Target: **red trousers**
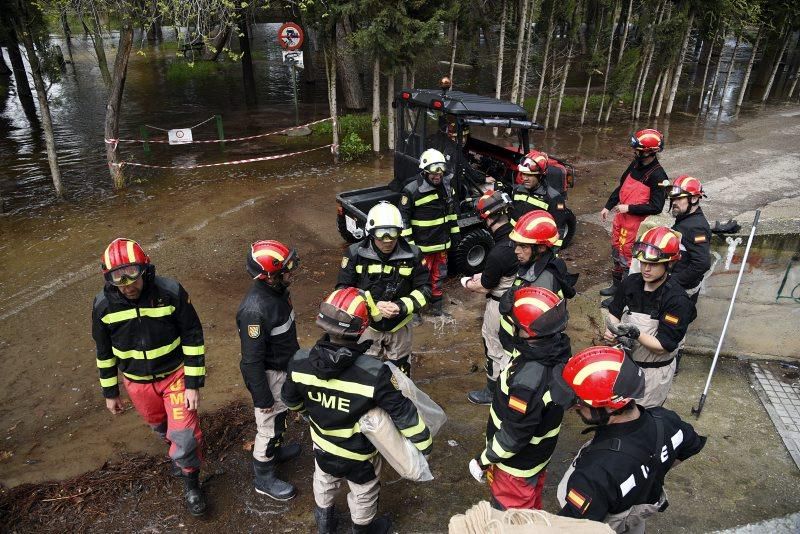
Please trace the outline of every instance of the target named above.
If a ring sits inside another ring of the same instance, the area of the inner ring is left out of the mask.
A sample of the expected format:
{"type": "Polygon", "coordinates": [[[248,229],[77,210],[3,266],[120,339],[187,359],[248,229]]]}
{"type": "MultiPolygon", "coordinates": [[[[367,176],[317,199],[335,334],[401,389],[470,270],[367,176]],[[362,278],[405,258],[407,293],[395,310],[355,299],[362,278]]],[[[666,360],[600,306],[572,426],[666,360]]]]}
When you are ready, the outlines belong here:
{"type": "Polygon", "coordinates": [[[126,390],[137,411],[156,433],[169,444],[169,456],[184,473],[190,473],[199,470],[203,455],[203,439],[197,412],[187,410],[185,404],[184,368],[182,367],[168,376],[153,383],[137,383],[124,378],[123,382],[126,390]]]}
{"type": "Polygon", "coordinates": [[[423,264],[426,265],[430,273],[430,280],[432,289],[431,294],[433,300],[441,299],[443,295],[443,283],[447,276],[447,267],[448,255],[446,251],[441,251],[423,255],[423,264]]]}
{"type": "Polygon", "coordinates": [[[522,478],[509,474],[493,465],[487,470],[487,480],[494,502],[503,510],[512,508],[519,509],[542,509],[542,492],[546,476],[545,468],[531,478],[522,478]]]}

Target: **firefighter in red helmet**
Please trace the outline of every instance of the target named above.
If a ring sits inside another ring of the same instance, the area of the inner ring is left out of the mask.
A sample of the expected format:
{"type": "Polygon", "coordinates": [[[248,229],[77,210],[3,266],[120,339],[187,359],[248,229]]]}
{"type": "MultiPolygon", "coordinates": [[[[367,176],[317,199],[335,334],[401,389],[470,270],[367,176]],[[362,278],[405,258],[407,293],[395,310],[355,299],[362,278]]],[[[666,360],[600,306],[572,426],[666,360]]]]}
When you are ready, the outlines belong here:
{"type": "Polygon", "coordinates": [[[646,517],[665,510],[668,504],[663,488],[666,473],[672,468],[701,451],[707,441],[674,412],[660,407],[647,409],[637,404],[636,400],[644,391],[645,374],[620,348],[597,346],[587,348],[571,358],[562,371],[563,380],[575,397],[577,415],[595,431],[592,440],[582,447],[558,485],[557,496],[561,508],[560,515],[605,522],[618,533],[644,534],[646,517]]]}
{"type": "Polygon", "coordinates": [[[183,477],[186,505],[191,515],[200,516],[207,508],[199,479],[203,450],[203,439],[197,410],[205,377],[205,352],[202,325],[186,291],[176,280],[155,275],[155,267],[138,242],[118,237],[105,250],[100,261],[106,284],[102,291],[95,297],[92,316],[92,333],[96,346],[100,382],[108,410],[115,415],[124,412],[124,405],[120,397],[118,373],[122,372],[122,382],[137,412],[169,446],[169,454],[173,463],[173,475],[183,477]]]}
{"type": "Polygon", "coordinates": [[[665,190],[659,185],[669,180],[656,155],[664,149],[664,137],[659,131],[652,129],[643,129],[631,136],[630,144],[634,152],[634,159],[622,175],[619,184],[611,194],[600,214],[604,222],[609,215],[613,216],[611,240],[612,240],[612,285],[600,291],[601,295],[608,298],[603,301],[604,308],[609,305],[618,285],[628,271],[631,261],[631,248],[636,238],[640,224],[647,216],[661,213],[665,199],[665,190]]]}
{"type": "MultiPolygon", "coordinates": [[[[524,214],[537,209],[547,211],[552,215],[558,228],[562,228],[567,214],[565,200],[561,193],[548,184],[547,177],[549,170],[549,158],[547,154],[536,150],[531,150],[518,166],[517,183],[513,189],[513,206],[511,212],[511,222],[514,226],[517,220],[524,214]]],[[[562,244],[560,236],[554,246],[560,248],[562,244]]]]}
{"type": "Polygon", "coordinates": [[[287,406],[281,401],[280,391],[285,380],[288,361],[299,348],[294,313],[288,288],[298,267],[298,253],[277,240],[255,241],[250,247],[246,260],[246,268],[254,283],[240,304],[236,317],[241,346],[240,368],[246,385],[252,397],[257,431],[253,448],[254,485],[256,492],[279,501],[289,500],[296,495],[295,487],[275,476],[277,465],[295,458],[300,454],[300,446],[296,444],[284,445],[283,437],[287,424],[287,406]]]}

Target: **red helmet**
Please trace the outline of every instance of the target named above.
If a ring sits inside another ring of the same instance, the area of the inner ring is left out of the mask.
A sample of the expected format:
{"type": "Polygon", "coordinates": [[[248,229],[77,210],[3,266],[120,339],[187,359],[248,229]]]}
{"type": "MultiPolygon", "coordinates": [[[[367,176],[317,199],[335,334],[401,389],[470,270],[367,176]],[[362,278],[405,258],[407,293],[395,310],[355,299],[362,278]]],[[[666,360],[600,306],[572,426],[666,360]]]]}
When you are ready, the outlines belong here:
{"type": "Polygon", "coordinates": [[[530,338],[541,337],[561,332],[565,329],[568,317],[564,301],[551,291],[542,287],[531,286],[522,288],[515,291],[511,315],[515,324],[527,333],[530,338]]]}
{"type": "Polygon", "coordinates": [[[644,263],[670,263],[678,261],[681,257],[680,248],[680,235],[666,226],[658,226],[647,231],[633,244],[632,253],[632,257],[644,263]]]}
{"type": "Polygon", "coordinates": [[[489,190],[477,201],[476,209],[481,219],[488,219],[491,215],[502,213],[508,209],[511,205],[511,200],[507,194],[497,191],[489,190]]]}
{"type": "Polygon", "coordinates": [[[652,129],[644,129],[636,132],[630,139],[630,145],[635,150],[645,154],[651,155],[660,152],[664,149],[664,137],[658,130],[652,129]]]}
{"type": "Polygon", "coordinates": [[[552,215],[543,210],[533,210],[521,216],[517,222],[514,229],[510,235],[510,239],[518,243],[529,244],[539,244],[551,247],[555,245],[559,238],[558,228],[552,215]]]}
{"type": "Polygon", "coordinates": [[[126,238],[117,238],[107,246],[101,259],[101,266],[105,279],[113,285],[118,286],[126,285],[135,282],[144,272],[151,261],[149,257],[137,242],[126,238]]]}
{"type": "Polygon", "coordinates": [[[622,349],[614,347],[594,346],[580,351],[569,360],[562,371],[562,378],[584,404],[596,408],[606,407],[616,410],[624,407],[633,399],[642,397],[644,393],[645,381],[642,369],[626,356],[622,349]]]}
{"type": "Polygon", "coordinates": [[[327,333],[354,339],[358,338],[367,328],[370,320],[367,302],[362,291],[354,287],[346,287],[333,291],[320,306],[320,310],[315,323],[327,333]]]}
{"type": "Polygon", "coordinates": [[[277,274],[290,271],[296,268],[299,262],[296,251],[277,241],[273,240],[263,240],[252,243],[247,259],[247,271],[253,278],[263,279],[268,275],[277,274]]]}
{"type": "Polygon", "coordinates": [[[686,174],[682,174],[673,183],[668,193],[669,199],[674,199],[684,197],[706,197],[701,183],[698,179],[686,174]]]}
{"type": "Polygon", "coordinates": [[[547,173],[548,163],[548,154],[535,150],[531,150],[526,155],[522,162],[518,166],[518,171],[523,174],[535,174],[539,175],[547,173]]]}

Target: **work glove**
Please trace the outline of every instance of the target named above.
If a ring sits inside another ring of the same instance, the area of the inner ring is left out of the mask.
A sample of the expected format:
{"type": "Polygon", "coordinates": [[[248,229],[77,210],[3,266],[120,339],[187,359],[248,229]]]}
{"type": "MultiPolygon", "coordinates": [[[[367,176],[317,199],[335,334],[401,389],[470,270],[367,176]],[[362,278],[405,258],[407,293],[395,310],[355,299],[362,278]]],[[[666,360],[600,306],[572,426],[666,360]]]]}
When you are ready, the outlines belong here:
{"type": "Polygon", "coordinates": [[[640,335],[640,331],[638,327],[634,325],[621,323],[616,325],[610,323],[610,322],[606,325],[612,333],[619,338],[619,337],[623,337],[628,338],[634,340],[638,339],[640,335]]]}
{"type": "Polygon", "coordinates": [[[477,482],[483,483],[485,480],[485,471],[481,467],[477,459],[472,459],[469,464],[469,469],[470,473],[477,482]]]}

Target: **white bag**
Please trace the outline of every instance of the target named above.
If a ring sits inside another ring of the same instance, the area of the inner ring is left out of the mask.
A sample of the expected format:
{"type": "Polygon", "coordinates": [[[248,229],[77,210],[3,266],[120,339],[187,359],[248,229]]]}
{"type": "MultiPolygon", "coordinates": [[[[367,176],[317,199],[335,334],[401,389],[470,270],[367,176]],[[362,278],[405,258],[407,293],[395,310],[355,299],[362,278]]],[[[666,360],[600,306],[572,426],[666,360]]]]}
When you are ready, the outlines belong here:
{"type": "Polygon", "coordinates": [[[403,436],[397,429],[388,413],[380,407],[374,407],[359,419],[360,430],[375,447],[383,457],[402,478],[419,482],[434,480],[427,462],[423,455],[412,442],[403,436]]]}
{"type": "Polygon", "coordinates": [[[441,407],[437,404],[424,392],[417,387],[412,380],[391,362],[384,363],[390,368],[401,392],[405,397],[412,401],[430,432],[431,438],[436,435],[447,420],[447,416],[441,407]]]}

